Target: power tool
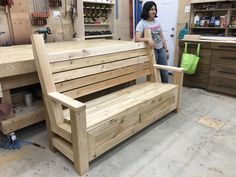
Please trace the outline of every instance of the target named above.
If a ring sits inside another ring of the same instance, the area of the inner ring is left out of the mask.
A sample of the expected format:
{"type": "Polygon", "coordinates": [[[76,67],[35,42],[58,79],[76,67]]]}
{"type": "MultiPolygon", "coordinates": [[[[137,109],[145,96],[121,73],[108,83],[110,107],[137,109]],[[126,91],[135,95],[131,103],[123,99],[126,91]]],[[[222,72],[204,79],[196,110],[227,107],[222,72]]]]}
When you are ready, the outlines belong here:
{"type": "Polygon", "coordinates": [[[48,27],[45,28],[47,29],[39,29],[34,32],[36,33],[45,35],[44,36],[44,40],[46,43],[47,39],[47,36],[50,34],[52,34],[50,28],[48,27]]]}

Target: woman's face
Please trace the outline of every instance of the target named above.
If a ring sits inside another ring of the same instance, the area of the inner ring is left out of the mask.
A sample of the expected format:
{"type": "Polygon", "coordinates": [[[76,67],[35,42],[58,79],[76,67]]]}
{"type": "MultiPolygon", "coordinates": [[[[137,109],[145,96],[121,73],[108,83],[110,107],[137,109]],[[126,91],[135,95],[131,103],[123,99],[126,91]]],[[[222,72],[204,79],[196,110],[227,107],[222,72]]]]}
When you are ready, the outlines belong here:
{"type": "Polygon", "coordinates": [[[150,19],[154,19],[156,15],[157,11],[156,7],[154,6],[153,5],[149,11],[149,17],[150,19]]]}

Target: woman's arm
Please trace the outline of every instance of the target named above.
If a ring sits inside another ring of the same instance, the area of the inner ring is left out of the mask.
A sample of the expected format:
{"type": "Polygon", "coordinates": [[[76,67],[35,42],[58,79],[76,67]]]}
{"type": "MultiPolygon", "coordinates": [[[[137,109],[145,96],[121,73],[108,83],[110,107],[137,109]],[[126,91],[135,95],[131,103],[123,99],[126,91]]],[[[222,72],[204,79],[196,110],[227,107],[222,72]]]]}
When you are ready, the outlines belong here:
{"type": "Polygon", "coordinates": [[[163,46],[166,51],[168,51],[168,49],[165,38],[164,37],[163,32],[161,30],[160,35],[162,39],[163,46]]]}
{"type": "Polygon", "coordinates": [[[148,43],[150,47],[155,48],[156,45],[155,44],[153,40],[151,39],[153,38],[146,38],[142,37],[142,33],[140,32],[136,32],[135,37],[135,42],[144,42],[148,43]]]}
{"type": "Polygon", "coordinates": [[[167,46],[166,41],[164,37],[163,33],[161,30],[160,35],[162,39],[163,47],[166,51],[167,57],[167,61],[169,58],[169,51],[167,46]]]}

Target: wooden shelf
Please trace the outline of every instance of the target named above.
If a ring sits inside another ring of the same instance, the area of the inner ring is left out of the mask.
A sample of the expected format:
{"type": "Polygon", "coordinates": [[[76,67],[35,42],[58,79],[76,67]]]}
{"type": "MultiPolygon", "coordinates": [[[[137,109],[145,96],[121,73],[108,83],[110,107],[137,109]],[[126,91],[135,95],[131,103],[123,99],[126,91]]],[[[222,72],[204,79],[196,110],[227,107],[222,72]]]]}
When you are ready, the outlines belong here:
{"type": "Polygon", "coordinates": [[[222,29],[222,30],[227,28],[223,27],[190,27],[193,29],[222,29]]]}
{"type": "Polygon", "coordinates": [[[81,26],[81,34],[85,39],[104,38],[113,37],[115,33],[115,6],[115,0],[84,0],[80,1],[81,6],[77,6],[79,7],[79,11],[83,12],[82,16],[80,16],[84,19],[81,19],[79,23],[80,23],[79,26],[81,26]],[[106,17],[106,21],[104,21],[100,20],[101,23],[97,23],[93,21],[95,20],[90,18],[93,18],[84,14],[90,14],[93,13],[94,17],[102,15],[103,18],[106,17]],[[93,31],[98,31],[102,32],[105,31],[109,31],[113,34],[101,33],[96,33],[99,35],[91,35],[93,31]],[[96,9],[98,9],[93,12],[90,12],[90,8],[96,9]],[[105,11],[104,10],[104,9],[109,9],[105,11]],[[100,35],[100,34],[104,34],[105,35],[100,35]],[[88,35],[90,36],[85,36],[88,35]]]}
{"type": "Polygon", "coordinates": [[[83,24],[86,26],[109,26],[111,24],[105,23],[103,24],[83,24]]]}
{"type": "Polygon", "coordinates": [[[33,106],[29,108],[23,107],[23,112],[15,114],[14,115],[14,116],[5,120],[2,120],[0,123],[0,129],[3,134],[7,134],[14,131],[18,130],[25,127],[44,120],[45,118],[45,116],[43,108],[43,104],[41,100],[40,101],[36,101],[33,106]]]}
{"type": "Polygon", "coordinates": [[[209,9],[207,10],[193,10],[193,12],[210,12],[223,11],[228,11],[228,9],[209,9]]]}
{"type": "Polygon", "coordinates": [[[236,9],[233,1],[227,1],[227,5],[226,6],[226,2],[221,1],[209,2],[199,2],[195,1],[191,3],[191,7],[190,18],[189,24],[193,24],[196,16],[198,14],[200,22],[200,24],[204,22],[205,23],[210,23],[213,19],[215,16],[215,19],[219,26],[226,26],[224,27],[198,27],[190,26],[189,29],[189,33],[191,34],[212,35],[219,35],[219,33],[224,35],[225,36],[231,35],[229,33],[235,28],[230,28],[231,19],[235,14],[236,9]],[[210,8],[208,9],[201,9],[203,8],[210,8]],[[207,20],[208,18],[209,22],[207,20]]]}
{"type": "Polygon", "coordinates": [[[85,36],[86,39],[99,38],[112,37],[114,36],[111,34],[108,35],[97,35],[85,36]]]}
{"type": "Polygon", "coordinates": [[[96,1],[92,0],[94,1],[90,0],[92,1],[87,0],[83,0],[84,3],[88,3],[99,4],[109,4],[114,5],[115,4],[114,1],[110,2],[100,2],[96,1]]]}

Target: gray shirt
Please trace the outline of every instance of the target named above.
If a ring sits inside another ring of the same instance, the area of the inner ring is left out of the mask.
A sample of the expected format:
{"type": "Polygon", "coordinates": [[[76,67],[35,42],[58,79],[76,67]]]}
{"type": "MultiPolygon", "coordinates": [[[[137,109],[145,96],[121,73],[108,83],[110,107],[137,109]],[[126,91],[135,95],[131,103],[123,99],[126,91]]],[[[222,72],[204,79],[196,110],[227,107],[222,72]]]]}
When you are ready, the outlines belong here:
{"type": "Polygon", "coordinates": [[[153,41],[155,42],[157,50],[158,49],[163,48],[163,43],[160,33],[162,31],[161,26],[159,21],[156,18],[152,21],[140,19],[142,20],[137,24],[136,31],[137,32],[141,32],[143,37],[144,33],[144,30],[147,29],[151,29],[152,37],[153,41]]]}

